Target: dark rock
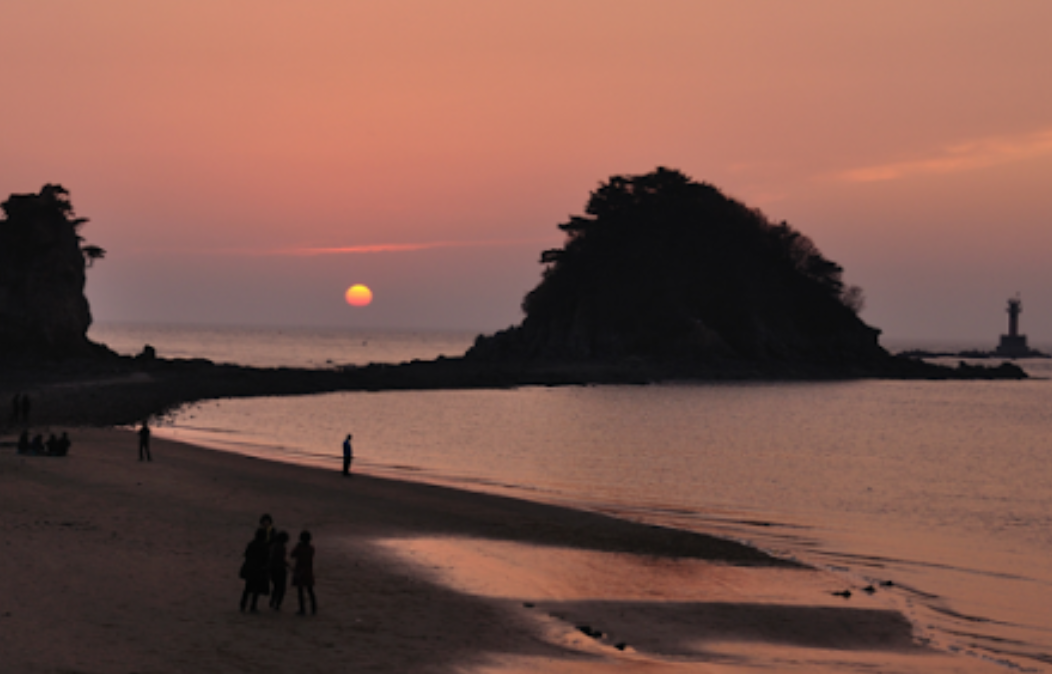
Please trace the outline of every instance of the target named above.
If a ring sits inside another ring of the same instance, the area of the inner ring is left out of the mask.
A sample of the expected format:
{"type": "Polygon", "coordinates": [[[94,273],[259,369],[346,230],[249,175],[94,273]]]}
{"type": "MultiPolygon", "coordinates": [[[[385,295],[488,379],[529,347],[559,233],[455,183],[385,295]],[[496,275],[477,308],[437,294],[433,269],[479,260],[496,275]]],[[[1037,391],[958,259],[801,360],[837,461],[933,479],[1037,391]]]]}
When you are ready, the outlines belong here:
{"type": "Polygon", "coordinates": [[[92,318],[84,292],[85,270],[88,263],[105,255],[101,248],[83,245],[78,230],[87,220],[75,217],[65,189],[58,185],[45,185],[39,194],[15,194],[1,205],[6,218],[0,221],[0,354],[6,360],[22,356],[45,358],[70,358],[112,355],[106,348],[91,342],[86,336],[92,318]]]}
{"type": "Polygon", "coordinates": [[[576,628],[584,634],[594,639],[600,639],[604,636],[603,632],[594,629],[588,625],[580,625],[576,628]]]}

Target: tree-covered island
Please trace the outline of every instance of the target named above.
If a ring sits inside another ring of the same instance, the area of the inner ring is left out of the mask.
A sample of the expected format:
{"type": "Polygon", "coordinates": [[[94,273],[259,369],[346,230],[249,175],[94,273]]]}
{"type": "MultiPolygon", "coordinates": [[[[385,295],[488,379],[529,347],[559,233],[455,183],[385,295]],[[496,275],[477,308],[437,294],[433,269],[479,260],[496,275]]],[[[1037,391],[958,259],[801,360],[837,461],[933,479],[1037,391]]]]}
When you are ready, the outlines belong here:
{"type": "Polygon", "coordinates": [[[825,257],[811,240],[785,222],[773,223],[762,213],[728,197],[710,184],[695,182],[679,171],[662,168],[641,176],[614,176],[594,190],[583,214],[558,226],[567,235],[564,247],[542,253],[543,279],[523,300],[524,321],[492,336],[480,336],[465,360],[553,376],[573,372],[587,380],[609,378],[631,380],[782,378],[799,379],[870,377],[905,378],[1018,378],[1026,375],[1017,367],[980,368],[963,365],[954,370],[892,355],[879,345],[880,330],[865,324],[858,315],[863,303],[862,289],[844,284],[842,267],[825,257]]]}
{"type": "Polygon", "coordinates": [[[680,171],[662,168],[642,176],[614,176],[592,193],[584,214],[558,226],[568,235],[564,247],[542,253],[543,279],[524,299],[522,324],[478,341],[468,359],[494,362],[631,363],[658,369],[668,377],[754,371],[778,376],[813,373],[875,373],[889,356],[877,341],[880,331],[865,324],[857,315],[862,303],[861,289],[843,284],[841,267],[823,256],[811,240],[785,223],[773,223],[760,212],[730,198],[711,185],[692,181],[680,171]]]}

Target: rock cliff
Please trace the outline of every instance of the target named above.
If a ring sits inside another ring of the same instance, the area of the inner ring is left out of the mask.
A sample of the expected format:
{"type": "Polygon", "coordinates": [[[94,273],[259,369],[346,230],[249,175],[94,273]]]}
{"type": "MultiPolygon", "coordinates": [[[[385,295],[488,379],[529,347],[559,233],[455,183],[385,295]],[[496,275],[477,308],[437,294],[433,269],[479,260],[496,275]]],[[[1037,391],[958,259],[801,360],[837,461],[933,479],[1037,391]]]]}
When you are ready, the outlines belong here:
{"type": "Polygon", "coordinates": [[[99,247],[84,245],[78,230],[87,220],[75,217],[66,190],[58,185],[45,185],[39,194],[14,194],[1,204],[5,217],[0,223],[0,358],[11,360],[28,356],[52,358],[82,357],[102,354],[109,351],[86,338],[92,320],[88,302],[84,294],[86,264],[104,254],[99,247]]]}

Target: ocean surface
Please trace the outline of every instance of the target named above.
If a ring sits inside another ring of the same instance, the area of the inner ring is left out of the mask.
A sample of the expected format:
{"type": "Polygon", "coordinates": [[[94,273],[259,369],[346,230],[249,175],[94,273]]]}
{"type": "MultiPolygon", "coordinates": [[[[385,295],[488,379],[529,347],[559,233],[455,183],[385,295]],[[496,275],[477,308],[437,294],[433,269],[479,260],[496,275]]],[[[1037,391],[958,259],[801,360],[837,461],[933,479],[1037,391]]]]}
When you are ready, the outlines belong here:
{"type": "Polygon", "coordinates": [[[344,330],[336,328],[286,328],[211,326],[174,326],[124,323],[93,325],[88,337],[124,355],[138,355],[146,345],[154,347],[158,356],[166,358],[203,358],[219,363],[229,363],[262,367],[325,368],[343,365],[363,365],[371,363],[397,363],[414,359],[429,360],[442,355],[461,355],[470,347],[479,333],[470,331],[376,330],[344,330]]]}
{"type": "MultiPolygon", "coordinates": [[[[158,433],[223,450],[339,470],[341,440],[353,432],[357,472],[440,483],[612,513],[627,518],[725,535],[843,575],[844,587],[877,586],[935,647],[998,663],[1007,671],[1052,671],[1052,369],[1052,360],[1019,361],[1035,378],[1021,382],[932,382],[740,383],[569,387],[496,390],[350,393],[212,401],[186,407],[165,421],[158,433]]],[[[199,357],[258,366],[322,367],[458,355],[472,343],[475,333],[318,331],[111,325],[92,329],[91,336],[122,353],[138,353],[146,342],[166,357],[199,357]]],[[[892,350],[990,348],[981,344],[892,344],[892,350]]]]}

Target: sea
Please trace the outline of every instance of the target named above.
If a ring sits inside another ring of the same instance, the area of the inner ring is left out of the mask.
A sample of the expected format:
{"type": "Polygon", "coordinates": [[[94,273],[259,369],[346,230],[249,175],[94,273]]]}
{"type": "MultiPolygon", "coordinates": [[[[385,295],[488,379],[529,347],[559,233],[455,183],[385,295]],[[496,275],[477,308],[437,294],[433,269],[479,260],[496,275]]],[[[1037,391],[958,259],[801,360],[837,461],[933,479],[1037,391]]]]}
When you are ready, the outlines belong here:
{"type": "MultiPolygon", "coordinates": [[[[528,387],[494,390],[359,392],[207,401],[183,407],[161,421],[159,434],[225,451],[339,471],[343,437],[353,432],[356,472],[442,484],[602,512],[634,520],[722,535],[839,575],[845,588],[877,587],[913,622],[917,636],[936,648],[991,663],[1008,671],[1052,671],[1052,359],[1016,360],[1032,377],[1024,381],[897,381],[686,383],[621,386],[528,387]]],[[[261,328],[102,324],[89,334],[122,354],[137,354],[148,343],[163,357],[193,357],[252,366],[323,368],[460,355],[472,344],[477,332],[261,328]]],[[[992,343],[886,343],[893,352],[917,347],[933,351],[992,348],[992,343]]]]}

